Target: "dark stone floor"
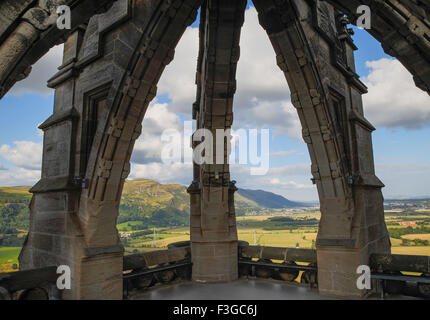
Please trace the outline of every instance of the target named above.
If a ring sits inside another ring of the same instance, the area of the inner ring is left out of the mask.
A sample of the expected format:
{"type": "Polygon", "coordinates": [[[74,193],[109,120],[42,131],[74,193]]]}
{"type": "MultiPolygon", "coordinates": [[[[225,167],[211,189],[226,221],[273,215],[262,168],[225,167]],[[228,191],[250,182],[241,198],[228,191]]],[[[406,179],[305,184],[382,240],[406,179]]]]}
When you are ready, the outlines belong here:
{"type": "Polygon", "coordinates": [[[186,282],[163,287],[155,288],[144,292],[131,295],[129,299],[138,300],[317,300],[328,299],[319,295],[317,289],[312,289],[299,285],[291,284],[287,284],[279,282],[262,280],[239,280],[231,283],[207,284],[201,284],[193,282],[186,282]]]}
{"type": "MultiPolygon", "coordinates": [[[[241,279],[232,283],[204,284],[192,282],[183,282],[161,287],[156,287],[143,292],[130,292],[129,299],[132,300],[334,300],[339,298],[320,295],[317,289],[312,289],[308,286],[304,286],[297,283],[288,283],[277,281],[258,279],[241,279]]],[[[392,296],[386,295],[385,300],[413,300],[418,298],[402,296],[392,296]]],[[[366,298],[369,300],[376,300],[381,299],[380,295],[375,295],[366,298]]]]}

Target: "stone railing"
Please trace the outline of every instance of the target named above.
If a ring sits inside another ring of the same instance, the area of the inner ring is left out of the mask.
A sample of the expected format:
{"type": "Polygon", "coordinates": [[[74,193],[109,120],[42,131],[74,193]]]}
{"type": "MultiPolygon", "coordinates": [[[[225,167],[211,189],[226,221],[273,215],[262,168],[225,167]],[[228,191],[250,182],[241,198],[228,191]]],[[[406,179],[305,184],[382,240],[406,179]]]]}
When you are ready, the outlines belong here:
{"type": "Polygon", "coordinates": [[[168,250],[155,251],[141,254],[137,254],[124,256],[124,262],[123,266],[124,274],[123,278],[124,280],[124,298],[127,298],[131,292],[144,290],[156,286],[169,284],[175,281],[186,280],[191,280],[191,251],[189,243],[177,243],[169,246],[168,250]]]}
{"type": "MultiPolygon", "coordinates": [[[[250,246],[245,242],[240,241],[239,246],[239,277],[271,279],[289,282],[299,282],[313,287],[317,287],[317,257],[316,250],[292,248],[282,248],[255,246],[250,246]]],[[[130,293],[172,283],[176,281],[190,281],[192,269],[190,242],[182,242],[169,245],[168,250],[163,250],[124,256],[123,266],[124,292],[124,298],[128,298],[130,293]]],[[[371,275],[373,283],[372,287],[374,293],[414,296],[430,299],[430,257],[424,256],[380,254],[372,254],[370,261],[371,275]]],[[[61,299],[60,291],[55,287],[58,276],[56,266],[38,269],[0,274],[0,300],[36,300],[61,299]]]]}
{"type": "Polygon", "coordinates": [[[425,298],[430,300],[430,256],[424,256],[402,255],[382,254],[373,254],[370,259],[370,266],[372,273],[372,278],[376,285],[376,290],[383,295],[386,293],[398,295],[398,294],[425,298]]]}
{"type": "Polygon", "coordinates": [[[264,247],[258,246],[250,246],[243,242],[239,242],[239,275],[242,277],[253,277],[286,281],[291,282],[297,281],[303,284],[307,284],[313,287],[317,286],[317,269],[316,265],[317,259],[316,251],[309,249],[287,248],[264,247]]]}
{"type": "Polygon", "coordinates": [[[57,272],[57,267],[53,266],[39,269],[0,274],[0,300],[52,300],[59,299],[60,296],[56,286],[56,282],[58,277],[57,272]]]}

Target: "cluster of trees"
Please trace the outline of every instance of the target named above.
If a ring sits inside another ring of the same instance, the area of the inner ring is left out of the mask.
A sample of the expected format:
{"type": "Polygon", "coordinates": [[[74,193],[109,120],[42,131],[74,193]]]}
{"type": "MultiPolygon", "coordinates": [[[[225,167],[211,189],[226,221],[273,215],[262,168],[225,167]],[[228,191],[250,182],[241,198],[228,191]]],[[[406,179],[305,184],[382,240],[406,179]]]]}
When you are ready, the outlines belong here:
{"type": "Polygon", "coordinates": [[[0,235],[0,247],[22,247],[25,240],[25,237],[19,237],[15,234],[10,234],[6,235],[0,235]]]}
{"type": "Polygon", "coordinates": [[[401,245],[404,246],[429,246],[430,244],[430,242],[428,240],[416,239],[411,240],[407,239],[402,239],[402,241],[401,245]]]}
{"type": "Polygon", "coordinates": [[[3,203],[0,207],[0,234],[14,234],[18,233],[18,230],[28,230],[29,226],[29,211],[27,203],[3,203]]]}
{"type": "Polygon", "coordinates": [[[121,205],[120,206],[118,222],[119,224],[131,221],[140,221],[144,222],[140,225],[129,226],[131,230],[143,230],[147,228],[158,227],[168,227],[189,226],[189,213],[185,211],[172,207],[168,207],[154,210],[153,208],[150,210],[142,210],[142,208],[137,205],[121,205]]]}
{"type": "Polygon", "coordinates": [[[403,228],[388,228],[389,233],[392,238],[401,239],[403,235],[414,234],[423,234],[430,233],[430,227],[427,227],[423,225],[414,228],[410,226],[403,228]]]}
{"type": "Polygon", "coordinates": [[[238,221],[237,225],[241,227],[252,228],[262,228],[269,231],[272,230],[292,230],[301,228],[306,227],[317,227],[320,222],[316,219],[295,219],[288,217],[273,217],[264,221],[246,220],[238,221]]]}

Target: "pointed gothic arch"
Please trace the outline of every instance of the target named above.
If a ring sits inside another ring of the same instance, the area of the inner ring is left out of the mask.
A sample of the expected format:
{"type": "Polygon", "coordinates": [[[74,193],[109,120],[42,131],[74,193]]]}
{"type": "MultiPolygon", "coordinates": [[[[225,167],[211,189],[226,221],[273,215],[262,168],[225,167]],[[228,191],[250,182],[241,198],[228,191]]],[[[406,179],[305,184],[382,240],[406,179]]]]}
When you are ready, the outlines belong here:
{"type": "Polygon", "coordinates": [[[175,48],[185,30],[196,18],[201,0],[153,1],[136,1],[125,0],[116,2],[113,8],[105,14],[93,17],[86,28],[76,30],[65,43],[64,63],[57,74],[49,81],[49,86],[56,89],[54,114],[40,126],[44,131],[44,153],[42,178],[31,190],[34,194],[31,206],[32,221],[30,231],[20,257],[20,263],[23,269],[37,268],[46,265],[70,265],[72,272],[72,289],[64,298],[82,299],[107,298],[122,299],[122,270],[123,248],[118,236],[116,222],[123,185],[130,171],[130,159],[134,144],[142,130],[142,121],[148,105],[156,95],[158,81],[165,67],[172,61],[175,48]],[[97,117],[96,126],[94,122],[94,113],[97,117]]]}
{"type": "Polygon", "coordinates": [[[364,117],[361,95],[367,92],[366,88],[355,73],[354,46],[345,27],[338,23],[336,10],[326,3],[318,2],[308,5],[303,2],[254,0],[261,24],[268,34],[274,48],[278,65],[284,73],[291,91],[292,102],[298,112],[303,131],[303,139],[307,143],[312,163],[312,175],[318,190],[321,208],[321,218],[317,241],[319,291],[324,293],[333,294],[341,294],[345,289],[352,294],[361,295],[353,280],[358,266],[367,265],[370,254],[377,252],[390,252],[389,235],[385,225],[382,189],[383,185],[375,174],[371,135],[375,129],[364,117]]]}

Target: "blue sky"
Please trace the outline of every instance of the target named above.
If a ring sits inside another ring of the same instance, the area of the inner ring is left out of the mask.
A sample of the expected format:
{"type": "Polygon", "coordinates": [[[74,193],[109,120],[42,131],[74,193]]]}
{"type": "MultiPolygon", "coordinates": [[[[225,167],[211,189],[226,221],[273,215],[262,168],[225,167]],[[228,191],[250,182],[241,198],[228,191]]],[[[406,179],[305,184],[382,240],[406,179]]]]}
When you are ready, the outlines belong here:
{"type": "MultiPolygon", "coordinates": [[[[386,198],[401,197],[430,196],[430,141],[430,98],[413,85],[412,78],[398,62],[384,53],[380,45],[367,32],[355,28],[354,40],[359,49],[356,53],[357,71],[369,88],[369,94],[364,97],[366,117],[379,129],[373,135],[374,151],[377,175],[388,186],[383,190],[386,198]]],[[[267,128],[271,130],[270,161],[273,172],[264,177],[250,177],[246,168],[232,167],[232,175],[240,187],[267,190],[281,194],[293,200],[317,201],[316,188],[311,184],[310,161],[306,146],[300,138],[300,127],[289,100],[288,86],[277,66],[274,54],[267,37],[258,25],[255,10],[251,7],[247,12],[241,43],[242,55],[238,70],[238,92],[235,101],[235,130],[242,127],[255,128],[267,128]]],[[[51,115],[53,108],[53,92],[44,85],[61,61],[61,48],[57,47],[39,62],[29,78],[19,83],[0,102],[0,185],[32,185],[40,178],[41,143],[43,138],[37,126],[51,115]]],[[[191,181],[191,168],[178,166],[166,167],[156,162],[148,162],[149,156],[160,151],[160,145],[153,142],[167,126],[181,129],[182,121],[190,119],[190,112],[195,94],[194,76],[198,42],[196,28],[187,30],[177,49],[175,61],[168,67],[159,84],[159,95],[150,107],[146,121],[157,124],[157,130],[144,133],[137,143],[133,158],[131,178],[139,177],[156,179],[162,182],[173,182],[187,184],[191,181]]]]}

